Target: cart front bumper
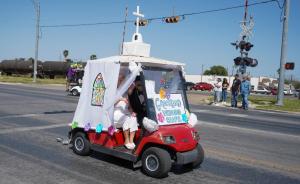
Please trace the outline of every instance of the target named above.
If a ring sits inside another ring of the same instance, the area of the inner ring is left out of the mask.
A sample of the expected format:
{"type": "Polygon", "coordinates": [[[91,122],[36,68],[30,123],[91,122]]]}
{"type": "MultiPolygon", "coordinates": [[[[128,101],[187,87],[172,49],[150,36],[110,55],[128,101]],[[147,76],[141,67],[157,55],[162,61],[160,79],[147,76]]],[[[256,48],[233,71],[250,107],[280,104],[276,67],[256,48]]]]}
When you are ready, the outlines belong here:
{"type": "Polygon", "coordinates": [[[181,165],[191,163],[195,161],[196,161],[198,154],[198,153],[197,149],[192,150],[187,152],[177,152],[176,155],[177,158],[175,164],[181,165]]]}

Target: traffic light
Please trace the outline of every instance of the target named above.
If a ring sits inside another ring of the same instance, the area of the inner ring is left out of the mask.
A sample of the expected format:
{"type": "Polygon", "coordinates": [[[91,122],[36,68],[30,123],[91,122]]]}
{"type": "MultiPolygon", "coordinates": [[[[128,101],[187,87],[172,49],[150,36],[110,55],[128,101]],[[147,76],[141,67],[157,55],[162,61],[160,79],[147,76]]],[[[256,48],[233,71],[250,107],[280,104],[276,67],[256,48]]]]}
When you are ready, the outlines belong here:
{"type": "Polygon", "coordinates": [[[247,52],[250,51],[250,50],[254,45],[249,42],[247,42],[243,40],[241,41],[239,41],[241,42],[235,45],[237,46],[242,50],[246,50],[247,52]]]}
{"type": "Polygon", "coordinates": [[[173,17],[168,17],[164,19],[166,23],[175,23],[179,22],[180,18],[179,16],[171,16],[173,17]]]}
{"type": "Polygon", "coordinates": [[[242,63],[242,58],[240,57],[236,57],[234,60],[235,65],[241,65],[242,63]]]}
{"type": "Polygon", "coordinates": [[[294,64],[295,66],[294,62],[289,62],[291,63],[285,63],[285,69],[288,70],[293,70],[294,68],[294,64]]]}
{"type": "Polygon", "coordinates": [[[250,57],[246,57],[244,58],[243,58],[245,62],[246,67],[247,66],[254,67],[258,65],[258,63],[257,59],[249,58],[250,57]]]}
{"type": "Polygon", "coordinates": [[[246,46],[247,42],[243,40],[241,41],[240,41],[238,45],[241,50],[244,50],[246,46]]]}
{"type": "MultiPolygon", "coordinates": [[[[139,20],[139,26],[146,26],[148,24],[148,20],[139,20]]],[[[136,21],[134,24],[136,25],[136,21]]]]}
{"type": "Polygon", "coordinates": [[[234,64],[238,66],[238,65],[242,65],[245,64],[246,66],[255,67],[258,65],[258,60],[256,59],[251,58],[247,57],[242,58],[240,57],[236,57],[234,60],[234,64]]]}
{"type": "Polygon", "coordinates": [[[256,67],[258,64],[258,60],[257,59],[253,59],[251,64],[249,65],[252,67],[256,67]]]}
{"type": "Polygon", "coordinates": [[[245,45],[245,49],[246,51],[250,51],[250,50],[254,45],[249,42],[248,41],[245,45]]]}

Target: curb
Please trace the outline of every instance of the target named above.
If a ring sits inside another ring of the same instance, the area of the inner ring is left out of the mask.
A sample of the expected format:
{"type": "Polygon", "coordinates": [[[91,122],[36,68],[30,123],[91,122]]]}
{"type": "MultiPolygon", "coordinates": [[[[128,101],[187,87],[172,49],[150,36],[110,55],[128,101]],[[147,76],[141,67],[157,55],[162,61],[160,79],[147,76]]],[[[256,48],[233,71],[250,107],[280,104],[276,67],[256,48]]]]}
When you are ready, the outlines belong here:
{"type": "MultiPolygon", "coordinates": [[[[260,109],[253,107],[249,107],[249,110],[256,111],[274,113],[285,113],[297,115],[300,115],[300,112],[287,111],[279,110],[274,110],[272,109],[268,110],[264,109],[260,109]]],[[[216,105],[215,106],[212,102],[211,104],[204,104],[206,105],[220,107],[227,108],[231,108],[231,106],[222,104],[216,105]]],[[[237,109],[239,109],[238,107],[237,109]]]]}

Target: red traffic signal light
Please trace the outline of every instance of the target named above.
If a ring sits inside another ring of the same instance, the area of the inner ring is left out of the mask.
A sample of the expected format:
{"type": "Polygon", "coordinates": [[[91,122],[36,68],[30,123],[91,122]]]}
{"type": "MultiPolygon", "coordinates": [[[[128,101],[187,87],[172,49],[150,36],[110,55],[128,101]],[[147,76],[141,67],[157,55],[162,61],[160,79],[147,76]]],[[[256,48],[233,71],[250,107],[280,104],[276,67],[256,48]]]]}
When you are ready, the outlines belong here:
{"type": "Polygon", "coordinates": [[[237,65],[242,65],[244,63],[246,66],[255,67],[258,65],[258,60],[256,59],[251,58],[247,57],[242,58],[240,57],[236,57],[234,60],[234,64],[237,65]]]}
{"type": "Polygon", "coordinates": [[[293,70],[294,69],[294,65],[296,65],[292,62],[290,63],[286,63],[285,65],[285,69],[288,70],[293,70]]]}
{"type": "MultiPolygon", "coordinates": [[[[139,26],[146,26],[148,24],[148,20],[139,20],[139,26]]],[[[136,25],[136,22],[133,23],[136,25]]]]}
{"type": "Polygon", "coordinates": [[[173,17],[168,17],[164,19],[166,23],[175,23],[179,22],[180,18],[179,16],[171,16],[173,17]]]}
{"type": "Polygon", "coordinates": [[[242,41],[240,41],[238,45],[241,50],[244,50],[247,42],[246,43],[243,39],[242,41]]]}
{"type": "Polygon", "coordinates": [[[257,59],[254,59],[249,57],[245,57],[244,59],[246,67],[247,66],[254,67],[258,65],[258,63],[257,59]]]}
{"type": "Polygon", "coordinates": [[[245,49],[246,51],[250,51],[250,50],[254,45],[249,42],[248,41],[245,45],[245,49]]]}
{"type": "Polygon", "coordinates": [[[256,67],[258,64],[258,60],[257,59],[253,59],[251,64],[249,65],[252,67],[256,67]]]}
{"type": "Polygon", "coordinates": [[[240,57],[236,57],[234,60],[235,65],[241,65],[242,61],[242,58],[240,57]]]}
{"type": "Polygon", "coordinates": [[[254,45],[249,42],[247,42],[243,40],[241,40],[238,44],[236,43],[232,44],[236,46],[236,49],[238,47],[242,50],[250,51],[250,50],[254,45]]]}

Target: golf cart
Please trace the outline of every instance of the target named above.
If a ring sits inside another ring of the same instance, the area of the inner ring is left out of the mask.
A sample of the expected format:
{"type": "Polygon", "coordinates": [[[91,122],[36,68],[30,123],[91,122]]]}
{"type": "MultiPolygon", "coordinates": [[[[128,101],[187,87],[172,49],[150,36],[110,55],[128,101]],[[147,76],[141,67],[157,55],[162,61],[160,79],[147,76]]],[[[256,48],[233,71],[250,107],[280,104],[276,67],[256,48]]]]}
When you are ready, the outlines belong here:
{"type": "Polygon", "coordinates": [[[76,68],[75,71],[75,73],[71,82],[70,83],[69,89],[69,93],[74,96],[79,96],[81,92],[82,84],[82,79],[84,74],[84,70],[81,68],[76,68]]]}
{"type": "Polygon", "coordinates": [[[194,127],[197,122],[197,118],[194,114],[190,112],[185,89],[185,81],[183,68],[184,64],[150,57],[150,45],[142,42],[141,34],[137,32],[133,35],[132,42],[124,42],[124,51],[122,55],[100,59],[87,61],[84,73],[82,89],[78,104],[73,120],[70,124],[69,138],[74,152],[79,155],[88,155],[93,151],[99,152],[126,160],[131,161],[134,168],[142,167],[142,171],[149,176],[159,178],[167,176],[171,168],[172,164],[184,165],[188,167],[195,168],[199,166],[204,160],[204,151],[199,142],[200,138],[198,132],[194,127]],[[139,126],[134,139],[136,146],[134,150],[129,150],[124,147],[124,141],[123,130],[115,127],[114,116],[114,105],[122,96],[136,79],[138,75],[142,85],[146,113],[145,117],[138,118],[139,126]],[[124,81],[117,88],[118,78],[121,71],[126,71],[127,75],[124,81]]]}
{"type": "Polygon", "coordinates": [[[74,85],[76,86],[72,86],[70,90],[70,94],[74,96],[79,96],[81,92],[82,88],[81,89],[81,85],[74,85]]]}

